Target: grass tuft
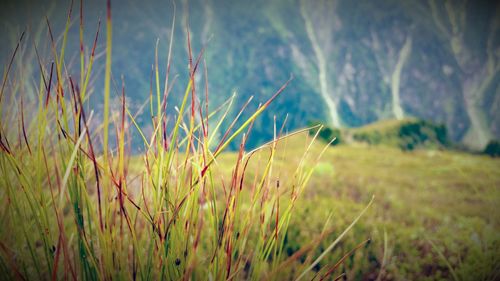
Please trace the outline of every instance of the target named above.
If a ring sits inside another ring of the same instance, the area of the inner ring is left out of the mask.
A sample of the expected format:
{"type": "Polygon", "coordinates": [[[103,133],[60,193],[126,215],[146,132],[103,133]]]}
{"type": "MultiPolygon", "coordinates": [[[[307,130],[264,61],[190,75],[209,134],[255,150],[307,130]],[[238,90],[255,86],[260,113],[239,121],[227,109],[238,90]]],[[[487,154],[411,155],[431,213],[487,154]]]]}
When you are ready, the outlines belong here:
{"type": "MultiPolygon", "coordinates": [[[[107,0],[106,49],[103,92],[92,88],[93,66],[100,28],[99,21],[90,54],[85,57],[83,35],[83,1],[80,1],[79,26],[79,66],[73,69],[65,63],[66,46],[72,18],[73,1],[70,6],[61,44],[54,39],[48,17],[46,21],[49,33],[50,55],[43,60],[34,46],[40,73],[39,88],[33,87],[35,103],[28,103],[16,84],[36,78],[21,76],[9,81],[10,69],[16,67],[14,59],[24,36],[23,32],[5,72],[0,93],[0,148],[0,218],[0,269],[3,277],[25,280],[32,279],[132,280],[243,279],[254,280],[309,276],[311,270],[339,241],[366,210],[362,211],[350,226],[317,259],[312,259],[314,252],[327,235],[321,235],[293,256],[286,256],[285,251],[288,229],[298,200],[313,174],[315,165],[328,146],[317,154],[311,148],[320,130],[312,137],[302,133],[308,143],[299,161],[291,164],[292,174],[281,174],[276,163],[283,152],[277,148],[283,141],[308,129],[285,135],[283,126],[278,132],[275,124],[273,141],[249,152],[244,149],[253,124],[275,99],[279,98],[291,81],[292,77],[238,127],[236,118],[225,132],[220,132],[220,125],[233,105],[232,100],[209,113],[208,72],[202,50],[193,64],[191,42],[188,29],[189,71],[188,80],[180,107],[176,111],[166,106],[174,79],[169,83],[173,35],[170,39],[164,89],[161,88],[157,43],[151,82],[150,104],[153,132],[149,135],[139,126],[134,113],[130,111],[123,81],[117,108],[110,105],[112,74],[112,30],[111,1],[107,0]],[[228,178],[219,162],[230,144],[241,136],[241,141],[228,178]],[[89,110],[89,97],[92,92],[103,95],[103,118],[89,110]],[[130,154],[131,138],[139,133],[147,150],[140,155],[130,154]],[[310,257],[300,273],[288,268],[304,256],[310,257]],[[204,75],[205,87],[198,87],[194,81],[196,75],[204,75]],[[17,118],[19,126],[9,126],[9,121],[17,118]],[[219,111],[224,112],[218,120],[213,120],[219,111]],[[218,143],[213,143],[219,134],[223,136],[218,143]],[[203,73],[196,72],[202,62],[203,73]],[[204,89],[204,93],[198,94],[196,89],[204,89]],[[209,122],[217,124],[214,128],[208,126],[209,122]],[[170,126],[167,120],[176,120],[170,126]],[[156,85],[156,98],[152,97],[156,85]]],[[[323,278],[332,274],[347,256],[330,267],[325,267],[323,278]]]]}

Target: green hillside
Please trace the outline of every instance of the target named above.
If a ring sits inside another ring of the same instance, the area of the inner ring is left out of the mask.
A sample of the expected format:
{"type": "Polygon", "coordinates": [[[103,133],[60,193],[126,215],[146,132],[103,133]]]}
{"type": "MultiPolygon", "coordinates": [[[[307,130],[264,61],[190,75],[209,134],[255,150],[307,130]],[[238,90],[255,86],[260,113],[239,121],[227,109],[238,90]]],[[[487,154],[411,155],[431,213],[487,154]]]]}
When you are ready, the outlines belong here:
{"type": "MultiPolygon", "coordinates": [[[[360,143],[370,145],[380,145],[397,148],[406,151],[425,148],[446,149],[456,147],[448,137],[447,129],[444,125],[440,125],[427,121],[414,118],[407,118],[402,120],[390,119],[378,121],[358,128],[340,129],[331,128],[327,126],[322,128],[317,136],[324,141],[328,142],[335,138],[333,145],[345,143],[349,144],[356,143],[360,143]]],[[[310,135],[315,135],[319,128],[310,131],[310,135]]],[[[320,123],[312,123],[318,125],[320,123]]]]}

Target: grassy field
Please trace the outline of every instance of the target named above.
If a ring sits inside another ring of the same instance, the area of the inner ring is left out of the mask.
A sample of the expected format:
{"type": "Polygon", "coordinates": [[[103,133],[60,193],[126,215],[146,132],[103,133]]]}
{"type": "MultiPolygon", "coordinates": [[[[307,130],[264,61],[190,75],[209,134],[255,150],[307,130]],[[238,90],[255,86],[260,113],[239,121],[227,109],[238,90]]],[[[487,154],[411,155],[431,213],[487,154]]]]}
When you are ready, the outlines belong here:
{"type": "MultiPolygon", "coordinates": [[[[500,215],[498,208],[500,201],[500,159],[442,150],[418,150],[406,152],[390,146],[370,146],[359,143],[338,145],[328,149],[316,167],[308,187],[299,202],[288,236],[286,251],[292,253],[298,250],[303,243],[325,231],[329,233],[326,241],[332,240],[342,231],[374,195],[375,200],[369,211],[325,261],[334,262],[365,239],[370,238],[372,243],[356,251],[342,266],[348,280],[358,279],[373,280],[378,278],[386,280],[497,280],[500,276],[500,215]]],[[[291,138],[282,148],[283,152],[281,160],[282,177],[288,176],[287,167],[298,158],[297,152],[303,149],[305,136],[291,138]]],[[[328,245],[323,243],[318,252],[328,245]]],[[[318,151],[322,147],[314,146],[318,151]]],[[[229,159],[235,156],[225,155],[229,159]]]]}

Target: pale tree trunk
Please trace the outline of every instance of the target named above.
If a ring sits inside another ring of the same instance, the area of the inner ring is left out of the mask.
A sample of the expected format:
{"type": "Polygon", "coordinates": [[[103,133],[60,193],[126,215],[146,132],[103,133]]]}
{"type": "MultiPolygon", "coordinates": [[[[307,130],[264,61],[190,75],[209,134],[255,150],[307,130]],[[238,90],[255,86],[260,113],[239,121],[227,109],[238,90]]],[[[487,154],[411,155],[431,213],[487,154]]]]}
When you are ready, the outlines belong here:
{"type": "Polygon", "coordinates": [[[476,149],[482,149],[492,137],[492,135],[488,120],[480,103],[491,85],[495,82],[500,70],[500,65],[497,58],[498,48],[493,45],[494,37],[498,31],[499,26],[498,17],[498,8],[495,17],[490,27],[490,31],[487,44],[486,59],[477,67],[476,59],[470,50],[468,50],[464,40],[466,24],[466,8],[467,0],[457,4],[453,3],[449,0],[445,2],[444,9],[439,9],[435,0],[429,0],[432,16],[438,29],[450,43],[450,48],[457,64],[464,75],[462,79],[462,93],[466,112],[470,122],[470,126],[462,141],[469,146],[476,149]],[[449,24],[449,29],[444,21],[445,19],[449,24]]]}
{"type": "Polygon", "coordinates": [[[407,61],[410,56],[412,45],[412,40],[409,35],[406,39],[405,43],[399,53],[398,59],[395,67],[391,77],[391,82],[392,104],[392,108],[393,114],[396,119],[401,120],[404,118],[404,112],[401,106],[400,97],[400,83],[402,70],[407,61]]]}
{"type": "Polygon", "coordinates": [[[494,81],[499,72],[499,68],[498,65],[494,71],[485,71],[487,74],[479,74],[472,78],[468,79],[469,80],[474,78],[483,80],[475,84],[474,81],[464,85],[463,93],[464,97],[465,108],[471,124],[469,129],[463,139],[463,142],[471,147],[478,149],[482,149],[493,137],[488,124],[489,123],[485,113],[480,107],[480,103],[481,99],[485,94],[489,87],[494,81]]]}
{"type": "MultiPolygon", "coordinates": [[[[189,25],[189,18],[190,14],[189,7],[189,1],[187,0],[182,0],[182,9],[181,22],[182,30],[186,37],[187,39],[188,33],[189,33],[191,41],[192,43],[192,37],[193,35],[191,29],[189,25]]],[[[187,52],[189,53],[189,49],[187,43],[185,46],[187,52]]]]}
{"type": "Polygon", "coordinates": [[[211,33],[212,25],[214,16],[214,12],[210,0],[203,0],[203,8],[205,17],[205,21],[201,35],[203,44],[207,44],[212,34],[211,33]]]}
{"type": "Polygon", "coordinates": [[[317,67],[318,71],[318,76],[319,88],[321,96],[327,108],[331,125],[334,127],[341,127],[342,122],[341,122],[336,103],[333,97],[332,88],[328,84],[328,74],[327,59],[324,51],[317,37],[316,31],[314,27],[310,16],[306,10],[305,6],[306,2],[305,0],[301,0],[300,5],[301,10],[301,14],[303,18],[306,30],[308,37],[313,49],[315,57],[317,67]]]}
{"type": "Polygon", "coordinates": [[[391,115],[398,120],[402,120],[405,115],[404,110],[401,104],[400,94],[402,70],[407,63],[410,57],[412,49],[412,39],[410,35],[407,36],[403,45],[399,51],[397,52],[396,48],[388,43],[383,46],[376,33],[372,31],[371,34],[372,46],[376,64],[383,77],[383,82],[391,90],[391,115]]]}

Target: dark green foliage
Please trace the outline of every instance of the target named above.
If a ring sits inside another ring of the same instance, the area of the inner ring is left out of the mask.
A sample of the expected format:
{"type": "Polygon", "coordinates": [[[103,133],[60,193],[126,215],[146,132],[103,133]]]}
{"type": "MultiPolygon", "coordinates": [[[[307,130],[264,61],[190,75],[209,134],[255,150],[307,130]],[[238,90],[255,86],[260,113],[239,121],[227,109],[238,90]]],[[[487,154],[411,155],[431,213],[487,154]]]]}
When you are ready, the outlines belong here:
{"type": "MultiPolygon", "coordinates": [[[[331,142],[331,146],[336,145],[343,143],[342,132],[340,129],[327,127],[328,126],[324,126],[321,130],[318,135],[318,138],[323,141],[329,143],[331,142]],[[333,142],[331,141],[334,140],[333,142]]],[[[313,136],[318,132],[319,128],[319,127],[309,131],[309,134],[313,136]]],[[[317,122],[315,123],[311,123],[311,125],[319,125],[321,124],[317,122]]]]}
{"type": "MultiPolygon", "coordinates": [[[[335,138],[333,145],[354,141],[366,143],[370,145],[383,145],[397,147],[405,151],[409,151],[420,148],[451,148],[451,143],[448,137],[446,126],[441,124],[435,124],[429,121],[414,119],[399,120],[387,120],[374,123],[360,128],[344,129],[333,128],[324,126],[318,134],[318,138],[328,143],[335,138]]],[[[310,131],[310,135],[315,135],[319,128],[316,128],[310,131]]],[[[320,125],[320,122],[311,122],[310,126],[320,125]]]]}
{"type": "Polygon", "coordinates": [[[439,125],[431,123],[426,121],[420,120],[421,121],[412,122],[401,125],[398,135],[400,138],[400,148],[404,150],[412,150],[420,146],[436,145],[439,147],[445,147],[448,145],[447,132],[445,125],[439,125]]]}
{"type": "Polygon", "coordinates": [[[487,145],[485,148],[484,153],[492,157],[499,157],[500,155],[500,141],[498,140],[491,140],[487,145]]]}
{"type": "Polygon", "coordinates": [[[422,120],[404,120],[399,122],[395,121],[390,121],[390,125],[383,122],[359,129],[353,129],[352,136],[354,140],[367,143],[371,145],[385,144],[391,146],[396,146],[406,151],[421,148],[445,148],[450,147],[450,142],[447,135],[447,131],[445,126],[422,120]]]}

